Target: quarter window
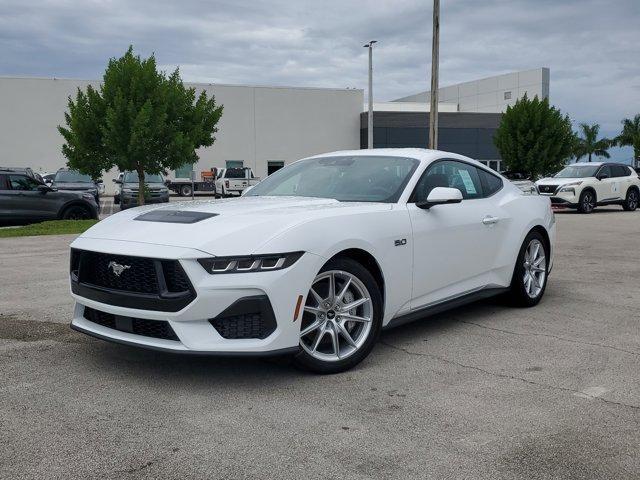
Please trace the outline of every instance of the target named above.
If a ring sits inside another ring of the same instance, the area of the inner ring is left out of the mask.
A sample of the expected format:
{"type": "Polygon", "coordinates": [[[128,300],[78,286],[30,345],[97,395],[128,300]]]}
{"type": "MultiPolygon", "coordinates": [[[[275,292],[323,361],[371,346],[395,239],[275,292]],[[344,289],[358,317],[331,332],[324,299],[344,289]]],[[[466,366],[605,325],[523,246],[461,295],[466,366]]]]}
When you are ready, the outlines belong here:
{"type": "Polygon", "coordinates": [[[475,166],[462,162],[450,160],[438,161],[429,167],[418,183],[415,190],[413,201],[415,202],[426,201],[428,196],[433,189],[437,187],[442,187],[455,188],[461,191],[463,199],[475,199],[483,197],[482,183],[479,175],[478,170],[475,166]]]}
{"type": "Polygon", "coordinates": [[[477,169],[481,180],[484,197],[487,197],[492,195],[501,189],[503,184],[502,180],[498,177],[482,169],[477,169]]]}

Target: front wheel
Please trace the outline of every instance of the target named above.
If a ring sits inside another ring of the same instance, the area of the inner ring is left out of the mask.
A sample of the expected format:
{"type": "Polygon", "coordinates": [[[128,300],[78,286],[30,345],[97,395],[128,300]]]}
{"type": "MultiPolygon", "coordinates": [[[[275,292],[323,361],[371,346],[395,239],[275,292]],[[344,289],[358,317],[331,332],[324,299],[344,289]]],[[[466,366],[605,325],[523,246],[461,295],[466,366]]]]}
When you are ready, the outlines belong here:
{"type": "Polygon", "coordinates": [[[301,321],[300,342],[300,350],[294,361],[297,366],[319,373],[338,373],[349,369],[361,362],[371,351],[380,333],[382,322],[382,299],[379,286],[369,271],[356,261],[348,258],[338,258],[330,261],[324,266],[315,278],[307,297],[301,321]]]}
{"type": "Polygon", "coordinates": [[[91,214],[87,208],[80,206],[71,206],[65,210],[62,216],[62,219],[67,220],[85,220],[91,218],[91,214]]]}
{"type": "Polygon", "coordinates": [[[181,185],[180,194],[182,196],[191,196],[192,194],[192,189],[190,185],[183,185],[182,187],[181,185]]]}
{"type": "Polygon", "coordinates": [[[637,209],[639,202],[639,196],[638,191],[634,188],[630,188],[627,193],[626,198],[622,206],[625,211],[634,211],[637,209]]]}
{"type": "Polygon", "coordinates": [[[516,306],[525,307],[530,307],[536,305],[541,299],[544,294],[546,287],[548,272],[548,262],[549,254],[546,242],[542,235],[536,231],[532,231],[526,237],[520,250],[516,263],[510,289],[510,298],[516,306]]]}
{"type": "Polygon", "coordinates": [[[579,200],[578,208],[578,212],[587,214],[592,212],[595,208],[596,204],[596,197],[594,192],[590,190],[586,190],[581,193],[579,200]]]}

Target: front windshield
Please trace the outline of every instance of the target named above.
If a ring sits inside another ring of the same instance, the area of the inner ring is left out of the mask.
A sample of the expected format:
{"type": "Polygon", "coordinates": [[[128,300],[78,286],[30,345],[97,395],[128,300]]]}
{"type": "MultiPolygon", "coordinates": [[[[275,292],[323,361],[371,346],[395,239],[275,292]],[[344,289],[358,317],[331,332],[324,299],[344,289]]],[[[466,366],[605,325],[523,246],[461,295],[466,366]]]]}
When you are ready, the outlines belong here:
{"type": "Polygon", "coordinates": [[[556,178],[578,178],[593,177],[596,173],[600,165],[571,165],[566,167],[554,176],[556,178]]]}
{"type": "MultiPolygon", "coordinates": [[[[146,184],[159,183],[163,183],[163,179],[161,175],[157,174],[145,174],[144,180],[146,184]]],[[[139,180],[137,172],[126,172],[124,178],[124,183],[139,183],[139,180]]]]}
{"type": "Polygon", "coordinates": [[[274,173],[261,182],[248,192],[246,196],[288,196],[330,198],[340,201],[369,202],[396,202],[419,163],[416,159],[397,157],[373,156],[341,156],[314,158],[300,161],[285,167],[274,173]]]}
{"type": "Polygon", "coordinates": [[[65,170],[66,171],[58,171],[55,175],[54,181],[57,183],[92,183],[91,176],[82,174],[76,171],[70,170],[69,171],[65,170]]]}

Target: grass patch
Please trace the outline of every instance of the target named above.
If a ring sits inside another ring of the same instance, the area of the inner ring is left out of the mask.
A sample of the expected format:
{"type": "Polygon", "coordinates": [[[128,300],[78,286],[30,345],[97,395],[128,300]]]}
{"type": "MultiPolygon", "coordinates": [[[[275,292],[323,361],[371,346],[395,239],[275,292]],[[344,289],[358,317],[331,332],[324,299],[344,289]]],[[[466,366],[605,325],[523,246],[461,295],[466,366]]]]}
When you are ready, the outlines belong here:
{"type": "Polygon", "coordinates": [[[0,238],[28,236],[71,234],[78,234],[82,233],[99,221],[97,220],[59,220],[55,221],[48,221],[40,223],[23,226],[8,228],[0,228],[0,238]]]}

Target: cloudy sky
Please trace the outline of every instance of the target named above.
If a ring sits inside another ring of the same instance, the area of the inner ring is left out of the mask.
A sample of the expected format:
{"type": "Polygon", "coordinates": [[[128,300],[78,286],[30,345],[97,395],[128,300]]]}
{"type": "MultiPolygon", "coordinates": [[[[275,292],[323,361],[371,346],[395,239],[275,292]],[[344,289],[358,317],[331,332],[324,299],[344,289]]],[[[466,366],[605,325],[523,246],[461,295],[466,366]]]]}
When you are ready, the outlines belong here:
{"type": "MultiPolygon", "coordinates": [[[[432,0],[314,0],[243,1],[239,0],[184,0],[167,2],[147,0],[0,0],[0,75],[81,78],[99,79],[109,57],[122,55],[130,43],[142,56],[154,52],[159,64],[168,70],[179,66],[184,80],[200,82],[365,88],[367,71],[365,41],[376,38],[374,94],[379,102],[429,89],[432,0]]],[[[501,73],[544,66],[551,68],[551,101],[576,122],[600,123],[605,136],[617,135],[621,119],[640,113],[640,0],[441,0],[441,63],[440,78],[442,86],[501,73]]],[[[629,149],[615,149],[614,158],[624,160],[632,158],[629,149]]]]}

